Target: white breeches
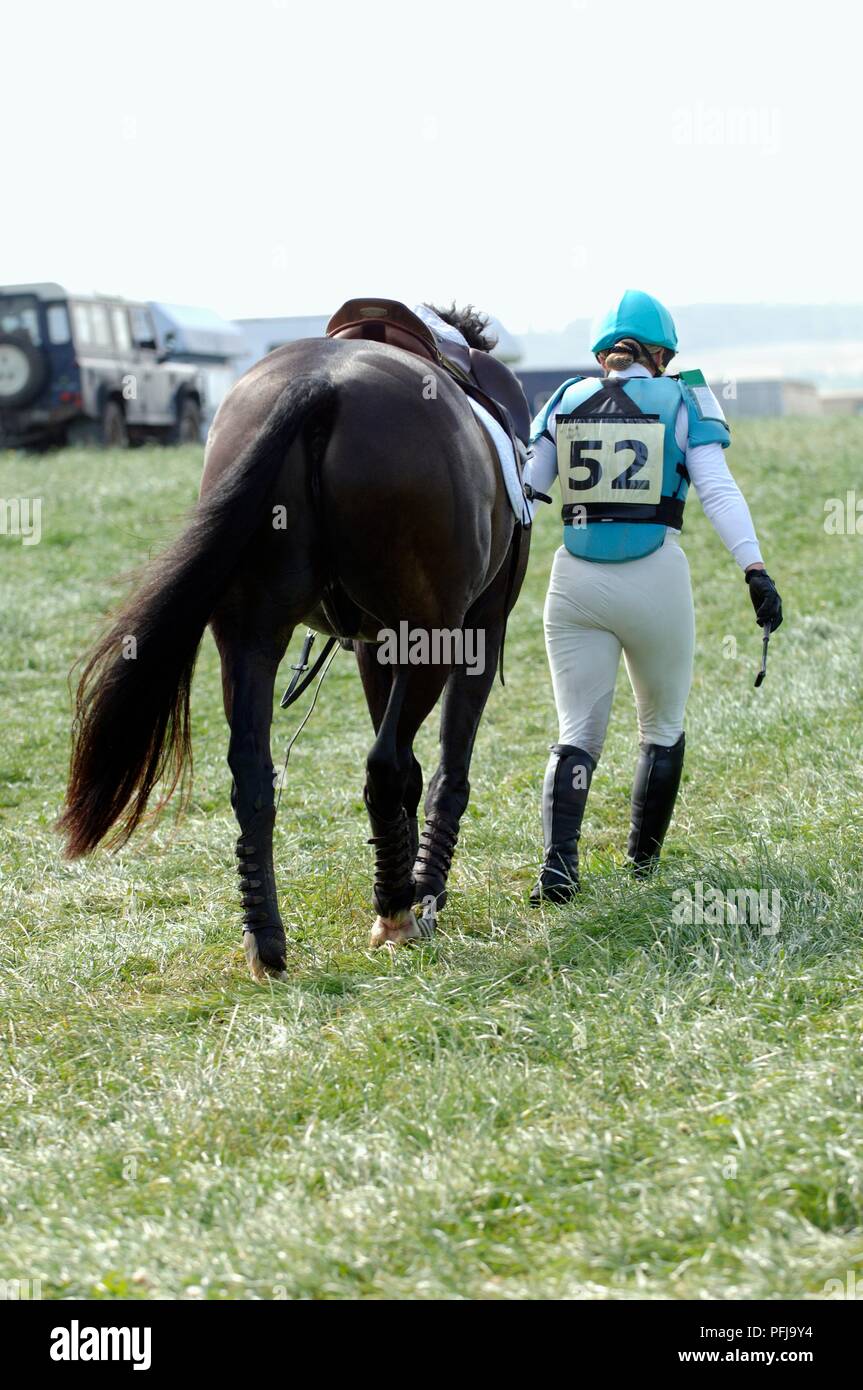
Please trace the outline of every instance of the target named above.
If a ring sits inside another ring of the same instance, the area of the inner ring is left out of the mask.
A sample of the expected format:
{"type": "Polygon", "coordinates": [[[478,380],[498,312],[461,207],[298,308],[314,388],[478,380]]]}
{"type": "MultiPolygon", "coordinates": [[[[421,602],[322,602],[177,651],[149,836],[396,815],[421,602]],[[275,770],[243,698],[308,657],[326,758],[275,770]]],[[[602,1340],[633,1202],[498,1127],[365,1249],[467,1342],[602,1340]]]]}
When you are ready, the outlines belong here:
{"type": "Polygon", "coordinates": [[[622,563],[597,563],[571,555],[563,546],[555,554],[544,612],[545,637],[559,721],[559,743],[581,748],[598,761],[605,739],[621,652],[635,697],[641,741],[671,747],[683,732],[685,707],[691,683],[694,646],[694,613],[688,562],[676,533],[668,530],[663,546],[646,557],[622,563]]]}

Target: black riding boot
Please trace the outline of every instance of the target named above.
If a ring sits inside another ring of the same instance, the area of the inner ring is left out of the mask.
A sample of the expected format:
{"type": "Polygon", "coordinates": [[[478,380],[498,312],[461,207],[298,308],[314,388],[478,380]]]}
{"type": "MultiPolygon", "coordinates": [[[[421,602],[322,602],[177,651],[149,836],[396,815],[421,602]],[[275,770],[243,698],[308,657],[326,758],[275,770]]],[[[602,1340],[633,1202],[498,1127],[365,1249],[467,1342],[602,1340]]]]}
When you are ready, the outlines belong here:
{"type": "Polygon", "coordinates": [[[530,905],[536,907],[545,901],[559,904],[568,901],[578,890],[578,844],[586,801],[596,761],[587,753],[577,747],[554,744],[546,770],[542,798],[542,816],[545,856],[540,875],[530,894],[530,905]]]}
{"type": "Polygon", "coordinates": [[[639,877],[646,877],[656,866],[664,839],[670,823],[681,779],[685,747],[685,734],[681,734],[676,743],[669,748],[654,744],[642,744],[634,781],[631,812],[631,827],[628,845],[628,856],[634,873],[639,877]]]}

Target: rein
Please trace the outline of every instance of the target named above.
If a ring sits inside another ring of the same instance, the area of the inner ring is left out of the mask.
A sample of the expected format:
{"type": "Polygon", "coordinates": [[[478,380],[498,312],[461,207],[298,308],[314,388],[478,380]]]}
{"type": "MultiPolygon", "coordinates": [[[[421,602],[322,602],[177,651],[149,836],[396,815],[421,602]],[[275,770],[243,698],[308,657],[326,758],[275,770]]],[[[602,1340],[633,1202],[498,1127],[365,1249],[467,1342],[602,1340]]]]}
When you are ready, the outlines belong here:
{"type": "Polygon", "coordinates": [[[292,666],[291,670],[295,673],[280,701],[280,708],[286,709],[304,693],[324,664],[328,655],[339,640],[334,637],[329,637],[310,669],[308,659],[313,645],[318,634],[309,628],[306,634],[300,656],[299,664],[292,666]],[[304,672],[308,673],[304,679],[300,679],[304,672]]]}
{"type": "Polygon", "coordinates": [[[291,668],[295,673],[280,703],[280,708],[286,708],[297,700],[312,682],[320,670],[321,673],[310,706],[288,743],[275,806],[276,814],[279,809],[283,787],[285,783],[289,760],[293,747],[315,709],[320,689],[338,648],[338,639],[332,637],[328,639],[310,670],[308,664],[308,656],[317,634],[310,629],[306,634],[299,664],[291,668]],[[302,672],[308,673],[301,681],[302,672]]]}

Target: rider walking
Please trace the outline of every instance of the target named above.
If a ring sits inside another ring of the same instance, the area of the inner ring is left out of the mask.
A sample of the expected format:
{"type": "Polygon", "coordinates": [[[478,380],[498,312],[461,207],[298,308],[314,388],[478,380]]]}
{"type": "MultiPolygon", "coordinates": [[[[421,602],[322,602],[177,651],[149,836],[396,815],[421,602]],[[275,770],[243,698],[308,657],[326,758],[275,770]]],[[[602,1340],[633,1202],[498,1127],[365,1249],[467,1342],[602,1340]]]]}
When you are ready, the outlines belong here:
{"type": "Polygon", "coordinates": [[[758,624],[775,630],[783,620],[780,596],[765,568],[749,509],[723,458],[731,438],[721,407],[699,372],[664,376],[678,343],[674,321],[662,303],[642,291],[630,290],[594,326],[591,349],[607,374],[603,380],[575,377],[560,386],[534,420],[525,480],[537,494],[546,492],[558,474],[563,498],[564,544],[555,554],[544,613],[546,643],[559,722],[558,742],[552,746],[541,796],[545,859],[530,902],[566,902],[578,888],[578,844],[589,787],[604,743],[621,651],[635,697],[641,748],[633,788],[628,857],[635,874],[645,876],[655,865],[672,816],[684,760],[684,714],[692,677],[694,615],[688,561],[679,541],[684,505],[691,482],[711,523],[745,575],[758,624]]]}

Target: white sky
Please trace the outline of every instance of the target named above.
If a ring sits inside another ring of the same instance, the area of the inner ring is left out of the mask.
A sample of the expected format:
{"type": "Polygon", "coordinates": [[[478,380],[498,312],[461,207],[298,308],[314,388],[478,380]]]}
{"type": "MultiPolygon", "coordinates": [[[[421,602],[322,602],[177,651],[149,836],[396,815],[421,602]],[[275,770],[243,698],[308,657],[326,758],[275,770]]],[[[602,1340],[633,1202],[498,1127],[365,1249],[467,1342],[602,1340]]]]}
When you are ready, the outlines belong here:
{"type": "Polygon", "coordinates": [[[5,10],[0,109],[3,149],[0,182],[0,282],[58,280],[68,286],[212,307],[229,317],[330,312],[355,293],[476,302],[515,330],[556,328],[593,313],[629,284],[648,289],[669,302],[861,302],[861,7],[853,0],[679,0],[675,3],[595,0],[246,0],[30,0],[5,10]]]}

